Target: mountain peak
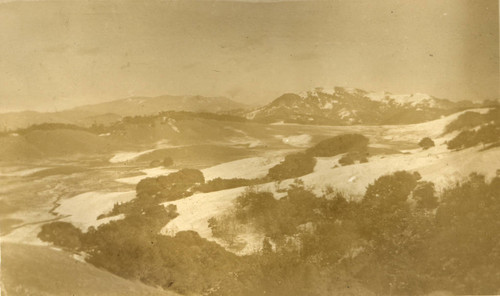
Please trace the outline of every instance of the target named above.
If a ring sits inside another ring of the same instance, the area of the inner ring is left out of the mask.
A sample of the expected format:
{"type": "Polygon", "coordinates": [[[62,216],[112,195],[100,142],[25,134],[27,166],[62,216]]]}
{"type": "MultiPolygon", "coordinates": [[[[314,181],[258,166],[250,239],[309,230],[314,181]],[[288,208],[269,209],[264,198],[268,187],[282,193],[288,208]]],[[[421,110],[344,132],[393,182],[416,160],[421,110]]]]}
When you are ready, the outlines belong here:
{"type": "Polygon", "coordinates": [[[356,88],[341,87],[337,86],[332,88],[318,87],[297,94],[287,93],[279,97],[269,104],[247,114],[247,118],[266,121],[266,122],[281,121],[297,123],[338,125],[349,124],[404,124],[421,122],[438,118],[460,108],[457,104],[445,99],[439,99],[425,93],[403,94],[393,94],[389,92],[371,92],[356,88]]]}

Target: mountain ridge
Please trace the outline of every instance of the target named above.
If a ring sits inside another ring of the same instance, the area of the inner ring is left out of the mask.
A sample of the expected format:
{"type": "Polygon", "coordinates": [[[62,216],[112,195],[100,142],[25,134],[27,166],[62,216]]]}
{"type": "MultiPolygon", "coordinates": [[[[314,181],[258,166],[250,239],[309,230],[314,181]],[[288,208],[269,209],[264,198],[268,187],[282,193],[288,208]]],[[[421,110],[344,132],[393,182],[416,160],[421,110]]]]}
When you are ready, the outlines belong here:
{"type": "Polygon", "coordinates": [[[10,131],[21,128],[25,128],[33,124],[50,123],[57,123],[74,124],[88,126],[95,124],[107,124],[118,120],[126,116],[151,115],[163,111],[175,111],[208,112],[215,113],[247,108],[244,104],[236,102],[224,97],[182,96],[176,96],[164,95],[153,97],[132,97],[95,104],[84,105],[65,110],[54,112],[22,111],[4,113],[0,114],[0,131],[10,131]]]}
{"type": "Polygon", "coordinates": [[[463,109],[479,107],[479,104],[469,101],[454,102],[429,95],[420,93],[401,95],[395,95],[389,92],[369,92],[361,89],[353,88],[335,87],[331,89],[318,87],[311,90],[302,92],[297,94],[293,93],[286,93],[264,106],[253,110],[245,114],[245,118],[266,122],[276,122],[336,125],[372,124],[406,124],[417,123],[435,119],[463,109]]]}

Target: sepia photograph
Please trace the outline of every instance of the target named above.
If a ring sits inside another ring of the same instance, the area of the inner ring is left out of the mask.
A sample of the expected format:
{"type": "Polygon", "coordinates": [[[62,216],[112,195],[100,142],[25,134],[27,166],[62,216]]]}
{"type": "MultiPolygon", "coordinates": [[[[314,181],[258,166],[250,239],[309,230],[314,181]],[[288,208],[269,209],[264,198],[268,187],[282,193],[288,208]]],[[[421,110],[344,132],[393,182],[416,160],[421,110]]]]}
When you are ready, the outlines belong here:
{"type": "Polygon", "coordinates": [[[499,0],[5,0],[0,0],[0,296],[257,296],[500,295],[500,75],[499,0]]]}

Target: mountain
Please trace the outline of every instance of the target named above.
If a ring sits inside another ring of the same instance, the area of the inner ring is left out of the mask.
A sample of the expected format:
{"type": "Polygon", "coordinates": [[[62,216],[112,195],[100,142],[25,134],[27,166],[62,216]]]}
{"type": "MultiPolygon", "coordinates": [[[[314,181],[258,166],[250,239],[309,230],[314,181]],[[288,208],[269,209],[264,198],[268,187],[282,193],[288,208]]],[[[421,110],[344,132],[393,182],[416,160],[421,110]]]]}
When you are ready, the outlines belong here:
{"type": "Polygon", "coordinates": [[[435,119],[463,109],[479,106],[469,101],[453,102],[445,99],[441,99],[425,94],[394,95],[388,92],[375,93],[357,89],[336,87],[332,89],[318,88],[298,94],[290,93],[284,94],[265,106],[246,113],[246,118],[264,122],[280,122],[310,124],[341,125],[364,124],[370,125],[379,124],[406,124],[417,123],[435,119]]]}
{"type": "Polygon", "coordinates": [[[157,97],[134,97],[96,104],[77,107],[72,109],[56,112],[37,112],[33,111],[15,112],[0,114],[0,131],[10,131],[21,128],[24,128],[34,124],[49,123],[63,123],[87,126],[94,124],[108,124],[116,121],[126,116],[131,116],[155,114],[162,111],[176,111],[209,112],[215,113],[247,108],[246,106],[223,97],[181,96],[161,96],[157,97]]]}
{"type": "Polygon", "coordinates": [[[184,96],[161,96],[157,97],[135,97],[97,104],[78,107],[72,110],[83,112],[88,112],[98,114],[112,113],[124,116],[130,116],[155,114],[161,111],[178,111],[207,112],[214,113],[245,108],[245,105],[233,101],[227,98],[223,97],[184,96]]]}

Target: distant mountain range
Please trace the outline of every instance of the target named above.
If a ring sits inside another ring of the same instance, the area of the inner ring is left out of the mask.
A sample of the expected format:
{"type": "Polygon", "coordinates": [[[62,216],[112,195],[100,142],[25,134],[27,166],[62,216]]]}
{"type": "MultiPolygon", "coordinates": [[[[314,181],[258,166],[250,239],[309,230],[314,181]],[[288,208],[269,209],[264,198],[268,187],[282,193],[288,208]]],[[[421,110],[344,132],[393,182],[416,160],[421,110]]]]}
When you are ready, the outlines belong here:
{"type": "Polygon", "coordinates": [[[246,118],[264,122],[277,122],[311,124],[340,125],[367,124],[406,124],[422,122],[435,119],[462,109],[472,108],[481,105],[468,101],[453,102],[446,99],[441,99],[425,94],[394,95],[388,92],[375,93],[357,89],[337,87],[332,89],[318,88],[298,94],[288,93],[279,97],[267,105],[244,114],[246,118]]]}
{"type": "Polygon", "coordinates": [[[47,123],[64,123],[82,125],[86,126],[94,124],[105,124],[117,121],[126,116],[148,115],[157,113],[163,111],[175,111],[208,112],[214,113],[223,112],[227,112],[238,109],[247,108],[244,104],[235,102],[227,98],[221,97],[183,96],[160,96],[158,97],[135,97],[123,99],[91,105],[82,106],[57,112],[38,112],[32,111],[16,112],[0,114],[0,131],[8,131],[27,127],[34,124],[47,123]]]}
{"type": "Polygon", "coordinates": [[[47,123],[61,123],[88,126],[95,124],[108,124],[116,122],[127,116],[153,115],[163,111],[178,111],[220,113],[235,115],[259,122],[272,123],[281,122],[288,123],[332,125],[350,125],[363,124],[368,125],[391,124],[406,124],[424,122],[465,109],[478,107],[482,104],[465,101],[455,102],[445,99],[441,99],[425,94],[395,95],[388,92],[375,93],[357,89],[337,87],[332,89],[318,88],[298,94],[288,93],[281,96],[265,106],[251,110],[248,106],[223,97],[181,96],[135,97],[96,104],[82,106],[57,112],[36,112],[32,111],[16,112],[0,114],[0,132],[6,132],[36,124],[47,123]]]}

